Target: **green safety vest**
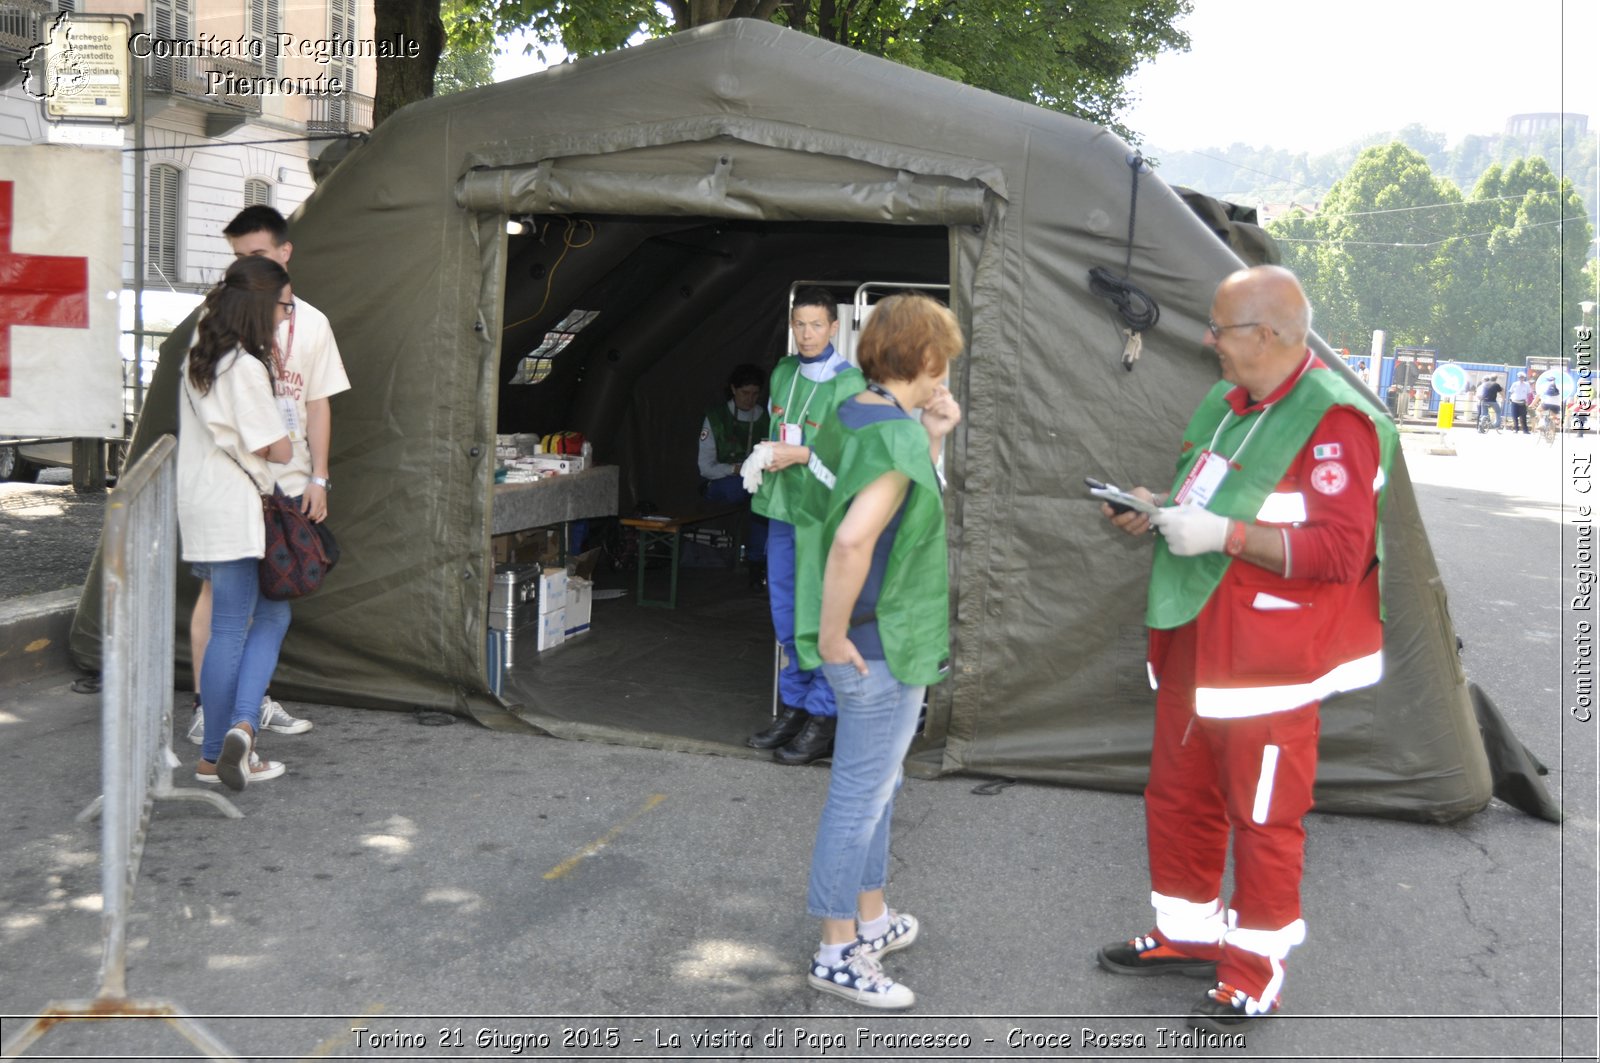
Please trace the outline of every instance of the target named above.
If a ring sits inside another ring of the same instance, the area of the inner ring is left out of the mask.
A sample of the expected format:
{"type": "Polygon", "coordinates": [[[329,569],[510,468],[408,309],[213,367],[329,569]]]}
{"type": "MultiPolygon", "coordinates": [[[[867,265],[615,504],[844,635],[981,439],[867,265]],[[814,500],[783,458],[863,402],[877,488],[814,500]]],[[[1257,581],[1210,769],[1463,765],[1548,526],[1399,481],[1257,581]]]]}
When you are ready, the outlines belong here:
{"type": "MultiPolygon", "coordinates": [[[[801,424],[802,440],[809,441],[842,401],[866,389],[866,381],[858,368],[848,366],[829,380],[813,382],[799,376],[801,362],[796,355],[780,359],[771,376],[769,394],[773,403],[768,439],[779,440],[782,423],[801,424]],[[793,409],[780,408],[778,404],[791,402],[793,409]]],[[[756,514],[798,525],[800,514],[809,509],[819,509],[822,503],[808,500],[806,496],[826,491],[802,464],[764,474],[761,485],[753,497],[752,508],[756,514]]]]}
{"type": "Polygon", "coordinates": [[[912,480],[890,553],[874,615],[890,671],[899,682],[913,686],[935,684],[947,674],[949,657],[949,597],[946,525],[941,488],[929,452],[929,437],[918,421],[907,418],[878,422],[854,431],[846,428],[834,414],[813,442],[812,474],[820,486],[835,475],[831,491],[824,487],[825,510],[821,520],[804,520],[796,526],[795,633],[800,667],[813,670],[822,664],[817,648],[824,569],[833,538],[856,494],[889,471],[900,471],[912,480]]]}
{"type": "Polygon", "coordinates": [[[769,416],[763,409],[754,421],[741,421],[726,401],[715,405],[707,411],[706,417],[715,444],[717,461],[723,464],[734,464],[742,462],[750,453],[755,443],[767,439],[769,431],[769,416]]]}
{"type": "MultiPolygon", "coordinates": [[[[1171,492],[1177,492],[1225,419],[1230,419],[1215,447],[1222,456],[1247,458],[1229,470],[1206,506],[1207,511],[1252,524],[1265,501],[1283,478],[1326,413],[1335,406],[1349,406],[1369,416],[1378,434],[1383,485],[1378,498],[1379,525],[1376,537],[1380,565],[1382,558],[1381,519],[1389,472],[1398,437],[1393,421],[1375,411],[1366,395],[1334,371],[1314,367],[1307,370],[1289,392],[1265,409],[1240,418],[1223,398],[1235,386],[1222,380],[1207,393],[1187,428],[1171,492]],[[1265,417],[1242,456],[1235,453],[1258,420],[1265,417]]],[[[1172,553],[1163,539],[1157,537],[1148,596],[1146,622],[1151,629],[1175,629],[1196,618],[1234,559],[1217,551],[1183,558],[1172,553]]]]}

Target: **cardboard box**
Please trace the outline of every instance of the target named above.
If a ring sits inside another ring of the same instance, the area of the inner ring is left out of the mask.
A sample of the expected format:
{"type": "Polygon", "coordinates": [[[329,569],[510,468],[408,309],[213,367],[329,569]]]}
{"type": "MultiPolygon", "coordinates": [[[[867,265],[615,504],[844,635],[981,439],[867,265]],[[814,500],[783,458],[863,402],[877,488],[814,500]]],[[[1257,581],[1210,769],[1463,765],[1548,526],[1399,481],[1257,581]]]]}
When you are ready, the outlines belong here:
{"type": "Polygon", "coordinates": [[[568,576],[565,567],[550,567],[544,569],[540,575],[538,589],[538,610],[541,615],[562,609],[566,606],[568,576]]]}
{"type": "Polygon", "coordinates": [[[565,640],[566,611],[563,607],[540,614],[538,626],[536,647],[539,653],[558,646],[565,640]]]}
{"type": "Polygon", "coordinates": [[[586,632],[590,629],[593,585],[591,581],[573,576],[568,579],[566,593],[566,622],[565,636],[569,639],[586,632]]]}
{"type": "Polygon", "coordinates": [[[539,528],[491,536],[491,559],[494,564],[530,564],[553,563],[560,555],[561,544],[559,536],[554,529],[539,528]]]}

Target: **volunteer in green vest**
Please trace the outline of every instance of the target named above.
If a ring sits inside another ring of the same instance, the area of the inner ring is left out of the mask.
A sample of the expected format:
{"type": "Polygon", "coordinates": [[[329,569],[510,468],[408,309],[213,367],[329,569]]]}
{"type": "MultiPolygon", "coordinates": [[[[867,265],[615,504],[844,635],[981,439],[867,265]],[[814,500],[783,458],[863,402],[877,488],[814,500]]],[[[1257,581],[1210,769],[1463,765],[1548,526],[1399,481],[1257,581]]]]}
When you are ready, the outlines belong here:
{"type": "MultiPolygon", "coordinates": [[[[744,488],[740,468],[757,443],[766,439],[769,431],[769,416],[759,402],[766,377],[758,366],[746,363],[735,367],[730,374],[727,385],[728,398],[707,410],[700,436],[697,463],[703,482],[703,495],[709,502],[748,504],[750,496],[744,488]]],[[[765,518],[752,515],[745,535],[746,557],[751,588],[759,588],[766,583],[766,546],[769,525],[765,518]]]]}
{"type": "Polygon", "coordinates": [[[1204,399],[1184,434],[1172,488],[1164,497],[1139,487],[1132,493],[1162,509],[1105,514],[1127,534],[1159,533],[1148,591],[1149,673],[1158,693],[1146,803],[1147,842],[1155,925],[1149,932],[1098,950],[1100,967],[1124,975],[1177,974],[1216,980],[1190,1015],[1190,1026],[1213,1033],[1233,1032],[1279,1009],[1288,953],[1307,935],[1300,902],[1305,836],[1303,817],[1312,805],[1321,699],[1378,682],[1383,672],[1380,549],[1383,487],[1398,438],[1392,423],[1366,393],[1307,349],[1311,311],[1296,277],[1282,267],[1262,266],[1230,274],[1217,289],[1205,335],[1224,377],[1204,399]],[[1225,908],[1220,895],[1230,842],[1234,857],[1233,891],[1225,908]]]}
{"type": "Polygon", "coordinates": [[[769,601],[776,638],[784,647],[784,663],[778,683],[783,709],[769,728],[748,738],[747,746],[773,750],[777,762],[797,766],[828,756],[833,746],[836,709],[833,694],[820,670],[799,666],[794,647],[795,559],[795,525],[812,495],[823,489],[806,466],[812,455],[810,444],[817,430],[842,400],[863,390],[866,380],[833,345],[839,327],[833,294],[816,285],[796,290],[789,321],[798,353],[781,359],[773,370],[769,388],[770,438],[765,445],[772,452],[751,506],[754,513],[770,518],[767,548],[769,601]]]}
{"type": "Polygon", "coordinates": [[[822,920],[822,938],[807,972],[811,986],[871,1008],[900,1009],[914,1005],[913,991],[883,974],[879,958],[914,943],[920,926],[914,916],[889,909],[885,897],[893,800],[928,685],[941,681],[948,668],[948,566],[942,484],[936,465],[943,440],[960,420],[961,410],[945,386],[948,363],[964,346],[959,325],[947,307],[923,294],[891,296],[878,303],[860,339],[858,355],[869,389],[844,401],[817,435],[809,465],[826,491],[818,520],[798,524],[796,637],[801,667],[820,667],[837,697],[838,718],[828,793],[817,830],[808,889],[808,912],[822,920]]]}

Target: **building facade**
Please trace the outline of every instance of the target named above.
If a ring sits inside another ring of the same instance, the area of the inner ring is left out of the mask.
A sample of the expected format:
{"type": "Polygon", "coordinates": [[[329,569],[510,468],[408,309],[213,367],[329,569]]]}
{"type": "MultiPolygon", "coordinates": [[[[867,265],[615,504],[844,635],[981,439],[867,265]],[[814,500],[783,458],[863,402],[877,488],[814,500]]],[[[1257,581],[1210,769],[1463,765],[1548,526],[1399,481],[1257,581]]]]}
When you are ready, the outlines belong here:
{"type": "Polygon", "coordinates": [[[335,140],[370,130],[376,67],[371,0],[0,0],[0,146],[45,143],[63,136],[45,117],[42,101],[32,97],[19,65],[48,35],[61,13],[143,15],[142,32],[129,44],[144,85],[144,151],[135,151],[134,123],[120,126],[120,142],[104,148],[123,152],[124,285],[135,284],[135,167],[145,169],[146,254],[143,283],[147,291],[194,297],[216,283],[232,257],[220,231],[243,206],[264,202],[289,216],[313,190],[309,163],[335,140]]]}

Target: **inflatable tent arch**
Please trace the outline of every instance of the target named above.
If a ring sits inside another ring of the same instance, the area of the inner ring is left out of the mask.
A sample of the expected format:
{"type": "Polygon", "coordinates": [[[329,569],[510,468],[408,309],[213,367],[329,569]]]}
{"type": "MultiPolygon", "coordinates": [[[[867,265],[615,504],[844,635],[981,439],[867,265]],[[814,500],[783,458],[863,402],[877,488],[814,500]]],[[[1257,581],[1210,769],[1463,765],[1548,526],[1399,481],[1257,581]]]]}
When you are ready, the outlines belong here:
{"type": "MultiPolygon", "coordinates": [[[[494,433],[503,412],[533,415],[518,403],[562,404],[560,427],[588,431],[636,489],[656,490],[668,474],[636,454],[607,452],[624,422],[647,433],[634,450],[684,445],[648,435],[653,408],[703,409],[729,354],[782,334],[781,294],[796,276],[945,281],[970,342],[955,383],[966,419],[949,452],[954,674],[938,691],[910,767],[925,773],[965,771],[1135,792],[1144,784],[1152,710],[1140,623],[1149,559],[1137,543],[1112,533],[1075,487],[1086,472],[1128,483],[1166,480],[1181,427],[1218,372],[1198,341],[1216,282],[1241,263],[1157,177],[1139,184],[1130,275],[1162,308],[1134,372],[1123,371],[1121,323],[1088,288],[1090,267],[1123,271],[1133,177],[1128,146],[1104,129],[759,22],[735,20],[471,92],[425,101],[394,115],[324,181],[292,224],[294,286],[333,320],[353,388],[334,400],[336,519],[346,557],[325,592],[299,605],[274,688],[287,695],[358,705],[442,708],[504,725],[517,722],[485,689],[483,666],[494,433]],[[600,331],[528,399],[499,388],[536,336],[588,294],[606,297],[600,331]],[[650,376],[654,356],[698,371],[650,376]],[[744,284],[781,276],[772,296],[757,299],[744,284]],[[508,238],[508,219],[529,218],[534,238],[508,238]]],[[[1482,808],[1492,786],[1439,580],[1404,465],[1396,464],[1387,517],[1388,668],[1383,684],[1327,704],[1317,798],[1320,809],[1449,821],[1482,808]]],[[[136,452],[176,420],[172,395],[182,343],[170,344],[135,438],[136,452]]],[[[98,661],[98,597],[89,589],[73,632],[73,650],[89,665],[98,661]]]]}

